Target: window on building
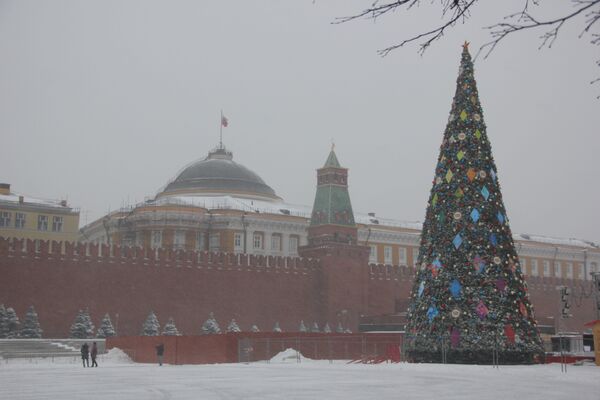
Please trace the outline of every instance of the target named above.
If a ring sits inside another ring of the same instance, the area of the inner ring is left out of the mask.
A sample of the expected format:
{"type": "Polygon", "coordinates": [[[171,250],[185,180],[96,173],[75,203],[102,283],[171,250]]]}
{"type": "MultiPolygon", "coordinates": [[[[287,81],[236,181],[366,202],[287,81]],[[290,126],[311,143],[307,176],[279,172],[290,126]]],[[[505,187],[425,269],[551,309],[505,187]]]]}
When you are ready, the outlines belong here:
{"type": "Polygon", "coordinates": [[[530,263],[531,273],[532,276],[537,276],[539,275],[538,266],[538,261],[534,259],[532,259],[530,263]]]}
{"type": "Polygon", "coordinates": [[[205,250],[205,246],[204,239],[205,235],[204,232],[197,232],[196,237],[196,249],[199,251],[203,251],[205,250]]]}
{"type": "Polygon", "coordinates": [[[181,249],[185,248],[185,231],[180,230],[176,230],[174,233],[173,244],[173,248],[177,249],[181,249]]]}
{"type": "Polygon", "coordinates": [[[220,249],[220,234],[218,233],[212,233],[214,234],[210,234],[209,241],[209,251],[219,251],[220,249]]]}
{"type": "Polygon", "coordinates": [[[571,263],[567,263],[566,266],[566,277],[570,279],[574,278],[573,277],[573,264],[571,263]]]}
{"type": "Polygon", "coordinates": [[[38,215],[38,231],[47,231],[48,229],[48,216],[44,215],[38,215]]]}
{"type": "Polygon", "coordinates": [[[399,265],[406,265],[407,263],[407,253],[406,248],[402,247],[401,246],[398,250],[399,254],[399,265]]]}
{"type": "Polygon", "coordinates": [[[281,251],[281,235],[275,234],[274,233],[271,237],[271,250],[277,252],[281,251]]]}
{"type": "Polygon", "coordinates": [[[392,247],[390,246],[384,246],[384,263],[387,264],[391,264],[392,262],[392,247]]]}
{"type": "Polygon", "coordinates": [[[18,213],[18,211],[15,215],[15,228],[20,229],[24,229],[26,221],[26,214],[24,213],[18,213]]]}
{"type": "Polygon", "coordinates": [[[234,249],[237,251],[242,251],[243,249],[243,234],[241,233],[235,233],[234,236],[234,249]]]}
{"type": "Polygon", "coordinates": [[[598,264],[596,262],[592,262],[591,264],[590,262],[590,266],[588,274],[590,275],[590,279],[591,278],[591,274],[595,272],[600,272],[598,269],[598,264]]]}
{"type": "Polygon", "coordinates": [[[63,217],[61,216],[54,216],[52,222],[52,231],[55,232],[62,232],[63,228],[63,217]]]}
{"type": "Polygon", "coordinates": [[[256,249],[263,249],[263,237],[262,233],[254,233],[253,236],[253,248],[256,249]]]}
{"type": "Polygon", "coordinates": [[[544,260],[543,263],[543,275],[546,277],[550,276],[550,262],[546,260],[544,260]]]}
{"type": "Polygon", "coordinates": [[[375,245],[370,245],[370,251],[369,262],[372,263],[377,263],[377,246],[375,245]]]}
{"type": "Polygon", "coordinates": [[[157,231],[152,231],[151,240],[151,244],[152,248],[161,248],[162,246],[162,231],[156,230],[157,231]]]}
{"type": "Polygon", "coordinates": [[[290,236],[289,239],[289,250],[290,254],[296,254],[298,249],[298,237],[296,236],[290,236]]]}
{"type": "Polygon", "coordinates": [[[144,233],[142,232],[136,232],[135,235],[135,246],[138,247],[143,247],[144,245],[144,233]]]}
{"type": "Polygon", "coordinates": [[[578,270],[578,279],[583,280],[585,279],[584,272],[584,265],[581,263],[580,262],[577,266],[578,270]]]}
{"type": "Polygon", "coordinates": [[[11,214],[10,212],[6,212],[2,211],[4,212],[0,212],[0,227],[10,227],[11,225],[11,214]]]}
{"type": "Polygon", "coordinates": [[[520,265],[522,273],[526,275],[526,259],[520,257],[519,260],[520,265]]]}
{"type": "Polygon", "coordinates": [[[562,277],[561,264],[560,262],[556,261],[554,263],[554,276],[557,277],[562,277]]]}

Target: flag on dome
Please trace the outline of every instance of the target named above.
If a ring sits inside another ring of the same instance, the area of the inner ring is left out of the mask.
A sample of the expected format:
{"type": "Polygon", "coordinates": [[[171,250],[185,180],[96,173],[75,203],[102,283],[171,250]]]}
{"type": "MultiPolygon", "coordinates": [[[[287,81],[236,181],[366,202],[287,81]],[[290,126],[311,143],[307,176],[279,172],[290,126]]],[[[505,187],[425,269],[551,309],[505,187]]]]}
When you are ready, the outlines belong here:
{"type": "Polygon", "coordinates": [[[228,118],[226,117],[221,113],[221,125],[224,127],[228,127],[228,118]]]}

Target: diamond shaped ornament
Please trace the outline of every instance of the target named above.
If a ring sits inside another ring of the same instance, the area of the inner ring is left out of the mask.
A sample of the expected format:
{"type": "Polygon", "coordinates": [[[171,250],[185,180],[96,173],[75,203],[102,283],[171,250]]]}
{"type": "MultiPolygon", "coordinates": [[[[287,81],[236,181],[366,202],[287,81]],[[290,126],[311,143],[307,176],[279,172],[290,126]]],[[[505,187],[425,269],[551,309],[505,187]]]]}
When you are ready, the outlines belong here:
{"type": "Polygon", "coordinates": [[[496,181],[496,176],[497,178],[496,172],[492,169],[490,169],[490,174],[494,182],[496,181]]]}
{"type": "Polygon", "coordinates": [[[448,183],[450,183],[452,179],[454,174],[453,174],[451,170],[448,170],[447,175],[446,173],[445,177],[448,183]]]}
{"type": "Polygon", "coordinates": [[[479,140],[481,137],[481,133],[479,129],[477,129],[474,134],[477,139],[479,140]]]}
{"type": "Polygon", "coordinates": [[[460,115],[461,120],[464,121],[466,120],[467,116],[467,114],[465,110],[463,110],[460,115]]]}
{"type": "Polygon", "coordinates": [[[480,215],[479,211],[477,209],[473,209],[470,215],[472,220],[472,221],[476,223],[479,219],[480,215]]]}
{"type": "Polygon", "coordinates": [[[488,200],[490,194],[489,191],[486,186],[484,186],[481,191],[481,193],[485,199],[486,200],[488,200]]]}
{"type": "Polygon", "coordinates": [[[437,202],[438,197],[437,193],[435,193],[432,200],[432,205],[435,206],[437,202]]]}
{"type": "Polygon", "coordinates": [[[476,176],[477,176],[477,172],[472,168],[469,168],[467,172],[467,176],[470,182],[471,180],[471,183],[476,176]]]}
{"type": "Polygon", "coordinates": [[[465,154],[461,149],[457,154],[457,158],[460,162],[464,157],[464,153],[465,154]]]}
{"type": "Polygon", "coordinates": [[[459,199],[464,196],[464,193],[462,189],[460,188],[458,188],[455,193],[456,198],[460,198],[459,199]]]}
{"type": "Polygon", "coordinates": [[[457,234],[453,240],[452,242],[455,248],[458,249],[462,243],[463,242],[462,238],[460,234],[457,234]]]}
{"type": "Polygon", "coordinates": [[[503,224],[505,220],[505,218],[502,213],[498,212],[497,217],[497,218],[501,225],[502,224],[503,224]]]}

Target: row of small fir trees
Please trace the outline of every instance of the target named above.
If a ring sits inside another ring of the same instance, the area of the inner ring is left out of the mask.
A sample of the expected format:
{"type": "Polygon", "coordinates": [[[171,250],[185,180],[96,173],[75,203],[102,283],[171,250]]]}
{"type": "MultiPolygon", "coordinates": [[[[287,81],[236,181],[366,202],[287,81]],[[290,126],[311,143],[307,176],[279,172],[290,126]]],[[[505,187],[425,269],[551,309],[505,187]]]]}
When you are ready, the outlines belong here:
{"type": "Polygon", "coordinates": [[[40,326],[37,313],[32,305],[26,313],[22,324],[21,323],[15,310],[11,307],[6,308],[4,304],[0,304],[0,338],[6,338],[10,339],[17,338],[41,338],[43,332],[40,326]]]}
{"type": "MultiPolygon", "coordinates": [[[[155,314],[151,311],[144,323],[142,327],[141,336],[157,336],[161,334],[160,324],[155,314]]],[[[209,318],[202,324],[201,331],[202,334],[220,334],[222,331],[219,324],[215,318],[213,313],[209,313],[209,318]]],[[[298,332],[314,332],[333,333],[328,323],[321,330],[315,321],[309,331],[303,321],[300,321],[298,332]]],[[[182,335],[176,327],[172,316],[162,330],[162,335],[182,335]]],[[[234,333],[242,331],[235,319],[232,319],[227,326],[226,333],[234,333]]],[[[336,329],[336,333],[351,333],[349,329],[344,329],[340,322],[336,329]]],[[[271,331],[280,333],[283,331],[277,321],[271,331]]],[[[250,332],[260,332],[259,328],[255,323],[250,327],[250,332]]]]}
{"type": "MultiPolygon", "coordinates": [[[[0,338],[41,338],[43,331],[40,326],[37,313],[32,305],[28,310],[22,324],[13,308],[0,305],[0,338]]],[[[95,337],[100,338],[109,338],[117,334],[108,313],[104,315],[99,328],[94,335],[95,328],[87,309],[79,310],[70,328],[69,338],[87,339],[95,337]]],[[[160,335],[171,336],[177,336],[182,334],[177,328],[172,317],[168,321],[161,331],[158,319],[152,310],[143,324],[140,336],[156,336],[160,335]]],[[[201,334],[222,334],[221,327],[211,312],[201,328],[201,334]]],[[[322,331],[315,321],[309,330],[303,321],[300,321],[298,332],[316,332],[331,333],[332,330],[327,322],[322,331]]],[[[227,326],[226,333],[233,333],[242,331],[236,321],[232,319],[227,326]]],[[[339,322],[336,329],[336,333],[351,333],[349,329],[345,330],[339,322]]],[[[283,332],[277,321],[271,330],[275,332],[283,332]]],[[[253,323],[249,332],[261,332],[257,325],[253,323]]]]}

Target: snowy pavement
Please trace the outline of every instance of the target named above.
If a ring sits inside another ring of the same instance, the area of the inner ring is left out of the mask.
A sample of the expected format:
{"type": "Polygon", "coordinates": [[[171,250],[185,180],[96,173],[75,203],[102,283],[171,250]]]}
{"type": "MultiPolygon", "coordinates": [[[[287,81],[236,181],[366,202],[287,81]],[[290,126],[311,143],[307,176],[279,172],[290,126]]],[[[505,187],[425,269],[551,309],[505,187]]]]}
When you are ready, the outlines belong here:
{"type": "Polygon", "coordinates": [[[0,399],[12,400],[23,399],[120,399],[124,400],[137,399],[329,399],[450,399],[505,400],[600,399],[600,366],[569,366],[568,374],[561,374],[560,365],[516,366],[501,366],[499,370],[489,366],[405,364],[388,364],[368,365],[337,362],[302,360],[301,364],[289,359],[269,363],[200,365],[181,366],[136,364],[113,354],[99,360],[100,368],[83,368],[73,358],[52,363],[48,360],[0,360],[0,399]]]}

